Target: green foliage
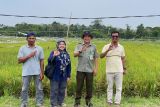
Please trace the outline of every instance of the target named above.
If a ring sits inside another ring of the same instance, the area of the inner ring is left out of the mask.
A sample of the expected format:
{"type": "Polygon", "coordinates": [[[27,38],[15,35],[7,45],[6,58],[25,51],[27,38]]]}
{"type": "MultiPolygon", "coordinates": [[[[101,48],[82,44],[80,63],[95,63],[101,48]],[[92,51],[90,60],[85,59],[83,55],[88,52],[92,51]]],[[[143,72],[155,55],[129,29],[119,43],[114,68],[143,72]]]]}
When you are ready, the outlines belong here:
{"type": "MultiPolygon", "coordinates": [[[[106,36],[108,37],[112,31],[119,31],[121,35],[121,38],[128,39],[133,39],[137,38],[146,39],[159,39],[160,37],[160,27],[144,27],[143,24],[138,25],[136,29],[131,29],[131,28],[127,23],[126,28],[127,29],[118,28],[106,25],[103,24],[102,20],[94,20],[91,24],[87,26],[82,24],[83,25],[75,24],[71,24],[70,26],[69,37],[81,37],[83,31],[88,30],[93,34],[95,38],[106,38],[106,36]]],[[[31,32],[35,32],[38,36],[42,37],[40,36],[56,37],[66,37],[68,28],[68,25],[59,23],[58,22],[54,22],[50,24],[29,24],[25,23],[17,24],[13,27],[2,25],[0,27],[0,36],[4,35],[5,36],[24,36],[24,35],[17,33],[20,32],[26,33],[31,32]]]]}

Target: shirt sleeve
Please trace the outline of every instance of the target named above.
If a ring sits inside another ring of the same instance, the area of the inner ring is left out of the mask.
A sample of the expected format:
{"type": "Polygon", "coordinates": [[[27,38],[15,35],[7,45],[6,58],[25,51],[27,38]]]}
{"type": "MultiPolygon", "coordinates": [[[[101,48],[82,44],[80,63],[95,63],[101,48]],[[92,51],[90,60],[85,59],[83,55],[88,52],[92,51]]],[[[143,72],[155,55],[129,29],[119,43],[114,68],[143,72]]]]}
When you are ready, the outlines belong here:
{"type": "Polygon", "coordinates": [[[67,77],[70,78],[71,76],[71,61],[67,66],[66,70],[67,72],[67,77]]]}
{"type": "Polygon", "coordinates": [[[125,51],[123,46],[122,49],[122,55],[120,56],[124,57],[125,55],[125,51]]]}
{"type": "Polygon", "coordinates": [[[19,50],[17,57],[18,58],[24,57],[23,50],[22,46],[19,50]]]}
{"type": "Polygon", "coordinates": [[[102,50],[102,54],[103,53],[109,48],[108,45],[105,45],[102,50]]]}
{"type": "Polygon", "coordinates": [[[79,50],[79,46],[78,44],[75,48],[74,53],[77,53],[80,49],[79,50]]]}
{"type": "Polygon", "coordinates": [[[97,57],[98,59],[99,55],[97,51],[96,47],[95,46],[95,50],[94,55],[96,59],[97,57]]]}
{"type": "Polygon", "coordinates": [[[44,59],[44,52],[42,48],[40,48],[40,52],[39,57],[40,59],[44,59]]]}
{"type": "Polygon", "coordinates": [[[48,62],[51,62],[53,59],[54,52],[52,51],[50,54],[49,59],[48,57],[48,62]]]}

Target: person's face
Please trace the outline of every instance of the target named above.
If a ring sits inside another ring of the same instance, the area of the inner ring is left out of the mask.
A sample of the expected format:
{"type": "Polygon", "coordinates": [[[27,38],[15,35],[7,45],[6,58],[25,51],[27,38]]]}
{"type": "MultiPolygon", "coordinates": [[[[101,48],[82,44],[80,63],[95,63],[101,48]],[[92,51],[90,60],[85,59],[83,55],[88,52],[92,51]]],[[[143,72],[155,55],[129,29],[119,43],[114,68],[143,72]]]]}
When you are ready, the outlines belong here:
{"type": "Polygon", "coordinates": [[[63,50],[67,47],[66,46],[64,42],[60,42],[58,46],[58,49],[63,50]]]}
{"type": "Polygon", "coordinates": [[[85,35],[83,39],[84,41],[84,43],[90,43],[91,39],[92,38],[88,35],[85,35]]]}
{"type": "Polygon", "coordinates": [[[119,38],[119,34],[117,33],[112,33],[112,42],[116,43],[117,41],[118,43],[119,38]]]}
{"type": "Polygon", "coordinates": [[[31,36],[27,37],[28,44],[30,45],[34,45],[36,40],[36,37],[34,36],[31,36]]]}

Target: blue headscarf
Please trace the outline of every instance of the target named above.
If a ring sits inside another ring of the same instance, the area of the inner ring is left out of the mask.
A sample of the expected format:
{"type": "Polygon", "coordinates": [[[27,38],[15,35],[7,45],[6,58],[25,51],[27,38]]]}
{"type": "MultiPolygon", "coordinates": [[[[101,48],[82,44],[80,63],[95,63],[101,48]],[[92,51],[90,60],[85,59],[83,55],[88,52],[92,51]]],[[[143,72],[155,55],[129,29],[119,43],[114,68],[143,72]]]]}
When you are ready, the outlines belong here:
{"type": "Polygon", "coordinates": [[[70,62],[70,57],[66,49],[66,47],[64,50],[60,50],[58,47],[60,43],[60,42],[64,42],[65,46],[66,44],[64,40],[62,41],[58,41],[57,44],[57,48],[60,53],[61,54],[57,56],[58,58],[61,62],[60,68],[62,72],[63,71],[64,72],[68,64],[70,64],[71,60],[70,62]]]}

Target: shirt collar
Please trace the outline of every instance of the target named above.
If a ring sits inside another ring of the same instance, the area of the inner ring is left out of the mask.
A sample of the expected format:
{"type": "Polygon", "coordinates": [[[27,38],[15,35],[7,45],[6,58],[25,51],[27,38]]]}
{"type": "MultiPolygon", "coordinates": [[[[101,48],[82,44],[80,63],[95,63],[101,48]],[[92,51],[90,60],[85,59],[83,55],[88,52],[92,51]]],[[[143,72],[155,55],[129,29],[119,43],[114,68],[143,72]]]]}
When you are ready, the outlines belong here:
{"type": "MultiPolygon", "coordinates": [[[[83,45],[85,45],[84,41],[82,44],[83,45]]],[[[93,45],[91,44],[90,42],[89,46],[93,45]]]]}
{"type": "MultiPolygon", "coordinates": [[[[120,45],[118,41],[118,43],[118,48],[120,45]]],[[[111,41],[109,44],[111,45],[111,41]]]]}
{"type": "MultiPolygon", "coordinates": [[[[30,48],[30,47],[27,43],[26,47],[30,48]]],[[[37,45],[36,45],[32,48],[37,48],[37,45]]]]}

